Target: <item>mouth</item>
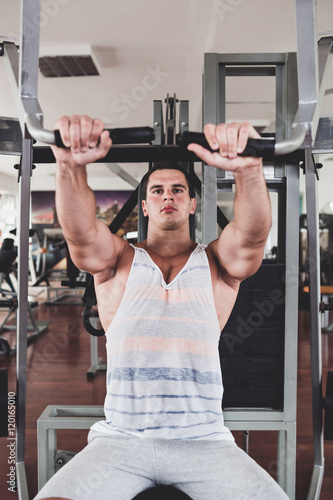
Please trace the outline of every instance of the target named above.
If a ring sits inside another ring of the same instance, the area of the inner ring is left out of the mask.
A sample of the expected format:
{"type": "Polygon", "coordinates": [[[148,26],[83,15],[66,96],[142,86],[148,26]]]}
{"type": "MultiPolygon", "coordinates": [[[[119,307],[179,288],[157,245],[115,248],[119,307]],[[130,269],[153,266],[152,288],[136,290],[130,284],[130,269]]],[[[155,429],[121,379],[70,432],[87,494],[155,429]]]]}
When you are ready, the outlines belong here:
{"type": "Polygon", "coordinates": [[[167,205],[163,207],[162,212],[169,213],[176,211],[176,208],[174,206],[170,205],[167,205]]]}

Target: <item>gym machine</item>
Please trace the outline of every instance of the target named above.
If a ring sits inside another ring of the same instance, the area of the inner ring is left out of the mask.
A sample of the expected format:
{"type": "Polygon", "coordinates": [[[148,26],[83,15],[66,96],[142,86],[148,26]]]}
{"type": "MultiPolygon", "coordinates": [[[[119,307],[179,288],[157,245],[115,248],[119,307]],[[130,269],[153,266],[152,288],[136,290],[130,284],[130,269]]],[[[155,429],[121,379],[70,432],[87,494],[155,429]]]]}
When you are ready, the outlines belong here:
{"type": "MultiPolygon", "coordinates": [[[[43,114],[37,99],[39,28],[32,33],[29,26],[37,26],[36,19],[40,10],[40,0],[22,0],[22,27],[19,53],[15,44],[7,42],[0,45],[13,90],[22,135],[13,139],[12,153],[21,155],[19,170],[20,192],[20,219],[17,355],[17,431],[16,466],[19,499],[29,499],[24,462],[25,446],[25,420],[28,290],[29,228],[29,212],[30,180],[34,163],[47,163],[53,160],[49,147],[33,148],[33,139],[50,144],[56,139],[42,128],[43,114]]],[[[320,118],[320,107],[325,88],[327,70],[332,51],[332,38],[324,38],[317,47],[315,32],[315,8],[313,0],[296,0],[297,42],[298,104],[292,124],[288,123],[286,114],[281,115],[281,122],[286,124],[283,135],[277,136],[270,146],[271,153],[282,156],[291,154],[296,149],[300,149],[304,157],[306,181],[308,224],[308,248],[312,262],[319,263],[318,222],[316,191],[316,167],[311,154],[333,151],[331,136],[332,117],[320,118]]],[[[311,342],[314,444],[314,467],[308,499],[318,499],[324,470],[322,419],[320,315],[319,310],[319,271],[317,265],[312,265],[310,275],[311,342]]],[[[176,160],[182,162],[198,161],[194,155],[176,144],[138,146],[135,138],[136,145],[130,148],[120,144],[113,147],[103,162],[148,161],[176,160]]],[[[204,122],[223,122],[223,106],[220,106],[223,83],[223,68],[231,62],[218,58],[212,63],[210,55],[206,55],[206,62],[215,68],[215,73],[205,72],[204,83],[204,122]]],[[[216,196],[218,184],[223,185],[225,181],[216,179],[216,170],[203,166],[202,200],[204,209],[203,220],[203,243],[210,241],[216,236],[216,196]]],[[[285,302],[288,306],[285,321],[291,336],[295,335],[297,320],[291,309],[298,309],[294,290],[298,257],[289,237],[293,223],[290,223],[285,243],[285,268],[294,271],[287,279],[285,290],[285,302]]],[[[296,394],[296,379],[290,371],[290,388],[284,383],[284,398],[289,394],[283,414],[279,416],[280,430],[286,433],[287,426],[291,437],[279,437],[280,453],[284,453],[289,445],[293,446],[295,435],[295,405],[292,401],[296,394]]],[[[298,152],[296,157],[283,158],[283,166],[278,168],[282,179],[287,172],[286,212],[292,215],[292,198],[297,191],[298,182],[294,162],[300,159],[298,152]]],[[[285,460],[283,470],[279,474],[279,480],[284,486],[289,496],[294,498],[294,458],[291,466],[285,460]]],[[[276,74],[283,86],[291,84],[283,69],[285,61],[272,62],[276,67],[276,74]]],[[[239,422],[246,425],[247,431],[257,427],[255,420],[256,414],[246,410],[246,421],[240,416],[239,422]]],[[[294,338],[292,348],[285,351],[287,367],[295,360],[296,342],[294,338]]],[[[237,422],[238,415],[227,412],[226,422],[237,422]]],[[[260,59],[250,63],[255,65],[266,64],[265,55],[260,59]]],[[[269,419],[261,422],[261,428],[272,428],[269,419]]],[[[332,404],[332,396],[326,398],[327,407],[332,404]]],[[[246,64],[249,59],[244,59],[240,64],[246,64]]]]}

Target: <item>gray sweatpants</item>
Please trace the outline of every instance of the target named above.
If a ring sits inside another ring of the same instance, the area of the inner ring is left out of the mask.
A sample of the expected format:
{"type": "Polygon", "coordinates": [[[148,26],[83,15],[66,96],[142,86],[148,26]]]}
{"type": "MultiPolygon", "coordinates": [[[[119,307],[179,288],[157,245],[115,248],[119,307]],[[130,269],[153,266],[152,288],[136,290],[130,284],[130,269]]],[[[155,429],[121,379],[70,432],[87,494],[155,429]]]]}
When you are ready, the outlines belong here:
{"type": "Polygon", "coordinates": [[[37,495],[34,500],[51,497],[60,497],[75,500],[130,500],[140,492],[158,484],[171,485],[185,492],[194,500],[236,500],[255,499],[266,500],[288,499],[288,497],[269,474],[265,471],[234,443],[230,441],[210,441],[170,440],[123,437],[105,435],[94,431],[90,431],[90,443],[65,466],[57,472],[37,495]]]}

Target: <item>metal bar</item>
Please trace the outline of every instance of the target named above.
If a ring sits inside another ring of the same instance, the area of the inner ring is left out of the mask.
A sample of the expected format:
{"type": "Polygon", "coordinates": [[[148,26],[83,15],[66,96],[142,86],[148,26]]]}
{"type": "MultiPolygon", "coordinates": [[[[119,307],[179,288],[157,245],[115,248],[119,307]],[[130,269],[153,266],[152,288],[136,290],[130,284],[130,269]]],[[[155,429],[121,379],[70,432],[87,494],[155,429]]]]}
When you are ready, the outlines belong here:
{"type": "Polygon", "coordinates": [[[333,153],[333,115],[329,116],[322,116],[319,121],[316,137],[315,143],[313,149],[313,153],[333,153]]]}
{"type": "MultiPolygon", "coordinates": [[[[32,141],[27,139],[23,139],[19,193],[20,203],[19,232],[18,261],[18,302],[19,306],[17,314],[17,423],[17,439],[16,462],[18,468],[22,471],[22,464],[24,464],[25,450],[26,395],[27,356],[28,308],[28,279],[29,239],[30,207],[30,185],[32,150],[32,141]]],[[[26,494],[27,488],[25,474],[21,473],[18,485],[19,498],[23,499],[27,498],[26,494]]]]}
{"type": "MultiPolygon", "coordinates": [[[[299,250],[298,243],[292,235],[298,233],[299,221],[299,164],[288,161],[284,166],[285,188],[279,195],[280,201],[280,216],[283,216],[284,233],[283,238],[284,247],[279,256],[284,257],[285,267],[285,296],[284,341],[284,373],[283,388],[284,400],[283,405],[286,430],[283,444],[281,437],[280,442],[279,459],[284,462],[278,464],[280,480],[289,498],[295,498],[296,447],[297,383],[297,370],[298,306],[298,266],[299,250]]],[[[281,113],[280,126],[276,136],[280,139],[289,136],[291,128],[291,121],[297,106],[298,94],[294,76],[296,71],[296,59],[293,54],[287,54],[286,63],[283,67],[283,74],[278,73],[280,78],[275,83],[282,86],[282,94],[277,101],[276,113],[277,119],[281,113]]]]}
{"type": "MultiPolygon", "coordinates": [[[[96,163],[153,163],[163,161],[192,162],[202,162],[202,160],[188,150],[177,145],[132,145],[134,146],[113,145],[107,154],[103,159],[97,161],[96,163]]],[[[33,162],[36,164],[43,163],[41,164],[55,163],[55,159],[53,154],[51,148],[44,146],[39,147],[34,147],[33,156],[33,162]]]]}
{"type": "MultiPolygon", "coordinates": [[[[26,390],[27,361],[28,303],[29,239],[30,209],[30,180],[32,168],[32,140],[23,137],[22,144],[22,151],[19,195],[20,203],[18,262],[18,276],[19,280],[18,297],[19,306],[17,320],[17,437],[16,460],[18,495],[20,500],[28,500],[28,492],[24,461],[25,453],[26,390]]],[[[23,136],[25,137],[25,114],[35,113],[41,121],[42,117],[37,100],[39,40],[40,8],[40,0],[21,0],[21,31],[20,44],[19,63],[17,67],[17,57],[12,46],[10,50],[12,58],[10,66],[12,75],[12,90],[18,111],[23,136]]],[[[5,56],[9,54],[5,46],[5,56]]]]}
{"type": "Polygon", "coordinates": [[[300,148],[303,143],[305,139],[308,128],[306,124],[298,123],[293,129],[288,139],[275,143],[275,155],[280,156],[289,154],[295,151],[300,148]]]}
{"type": "Polygon", "coordinates": [[[283,64],[285,63],[285,53],[244,53],[243,54],[237,53],[222,54],[216,53],[209,53],[205,55],[216,58],[217,63],[222,63],[229,66],[240,66],[244,65],[249,66],[253,65],[258,66],[267,66],[283,64]]]}
{"type": "MultiPolygon", "coordinates": [[[[105,157],[94,163],[153,163],[163,161],[189,162],[190,163],[203,161],[193,153],[189,151],[184,147],[176,145],[118,145],[114,144],[110,149],[105,157]]],[[[33,149],[33,164],[43,164],[56,163],[52,150],[46,146],[35,146],[33,149]]],[[[303,160],[303,150],[297,150],[289,154],[280,156],[279,155],[278,162],[288,161],[303,160]]]]}
{"type": "Polygon", "coordinates": [[[295,0],[296,26],[297,43],[298,71],[299,101],[302,103],[316,102],[318,95],[318,64],[316,36],[316,12],[314,0],[295,0]]]}
{"type": "Polygon", "coordinates": [[[286,486],[286,473],[284,463],[285,465],[286,447],[286,432],[282,431],[278,431],[277,454],[277,464],[278,462],[277,471],[277,481],[280,486],[285,490],[286,486]]]}
{"type": "MultiPolygon", "coordinates": [[[[42,111],[35,95],[37,91],[28,92],[29,77],[20,77],[21,73],[29,73],[29,65],[20,66],[24,62],[23,55],[24,51],[23,46],[19,53],[15,44],[6,42],[4,46],[5,65],[15,104],[18,117],[22,132],[25,137],[30,137],[34,132],[37,140],[40,138],[43,142],[52,143],[54,136],[54,132],[42,129],[42,111]],[[28,135],[26,128],[28,123],[32,133],[28,135]],[[23,85],[22,91],[19,85],[23,85]]],[[[25,57],[31,57],[30,52],[30,47],[28,44],[29,54],[25,57]]],[[[38,61],[38,51],[36,55],[38,61]]]]}
{"type": "Polygon", "coordinates": [[[185,100],[181,100],[179,104],[179,133],[181,134],[186,131],[188,130],[189,125],[188,120],[189,122],[189,101],[185,100]]]}
{"type": "Polygon", "coordinates": [[[320,500],[320,495],[322,483],[324,475],[324,466],[318,466],[314,465],[313,471],[311,476],[310,485],[307,496],[307,500],[320,500]]]}
{"type": "Polygon", "coordinates": [[[139,184],[127,200],[109,226],[110,231],[115,234],[118,231],[129,216],[137,204],[139,188],[139,184]]]}
{"type": "Polygon", "coordinates": [[[163,114],[162,101],[160,100],[154,100],[153,103],[153,115],[154,129],[155,135],[154,144],[163,144],[164,142],[164,129],[163,114]]]}
{"type": "Polygon", "coordinates": [[[320,260],[319,241],[319,218],[317,202],[317,180],[315,163],[311,153],[311,151],[307,151],[305,160],[306,182],[306,204],[307,220],[308,242],[308,256],[310,299],[310,325],[311,359],[312,399],[313,435],[314,461],[314,469],[308,494],[308,500],[319,498],[324,465],[322,418],[322,370],[321,347],[321,321],[319,309],[320,297],[320,273],[319,264],[320,260]]]}
{"type": "MultiPolygon", "coordinates": [[[[309,125],[306,123],[297,123],[291,133],[289,138],[285,140],[275,144],[275,155],[280,156],[289,154],[300,148],[304,141],[309,125]]],[[[56,139],[54,131],[45,130],[41,126],[39,120],[36,116],[37,112],[37,107],[32,114],[27,114],[25,117],[26,123],[30,136],[41,142],[49,144],[56,144],[56,139]]],[[[220,110],[218,123],[224,122],[225,120],[224,112],[220,110]]],[[[31,100],[26,102],[25,108],[27,108],[37,104],[35,100],[31,100]]],[[[221,68],[219,68],[219,73],[221,73],[221,68]]],[[[174,144],[174,140],[173,142],[169,144],[174,144]]],[[[208,121],[204,122],[208,124],[208,121]]]]}
{"type": "MultiPolygon", "coordinates": [[[[8,73],[8,79],[13,91],[15,88],[15,93],[19,85],[19,56],[18,47],[14,43],[8,42],[3,42],[4,58],[4,63],[8,73]]],[[[16,93],[14,97],[17,97],[16,93]]]]}
{"type": "Polygon", "coordinates": [[[26,472],[24,462],[20,463],[17,463],[16,466],[17,481],[18,487],[18,495],[20,500],[22,499],[27,500],[29,499],[29,495],[28,491],[27,482],[26,472]]]}
{"type": "Polygon", "coordinates": [[[251,76],[275,76],[276,72],[276,66],[260,66],[256,67],[256,66],[247,67],[227,66],[226,69],[226,77],[251,76]]]}
{"type": "Polygon", "coordinates": [[[325,85],[328,72],[328,64],[332,50],[332,38],[328,37],[321,40],[317,46],[316,17],[316,5],[314,0],[295,0],[297,41],[298,71],[299,103],[299,107],[295,117],[294,124],[303,123],[307,128],[305,141],[303,147],[312,147],[315,139],[318,125],[320,108],[325,92],[325,85]]]}
{"type": "Polygon", "coordinates": [[[317,132],[321,108],[325,94],[326,88],[326,84],[329,72],[329,67],[331,62],[332,52],[332,38],[328,39],[323,39],[319,42],[318,49],[320,55],[319,60],[320,64],[319,77],[320,86],[317,100],[314,102],[299,102],[299,106],[294,120],[294,124],[303,123],[307,128],[307,132],[305,140],[301,148],[312,148],[317,132]]]}
{"type": "MultiPolygon", "coordinates": [[[[219,83],[220,77],[216,54],[205,54],[204,63],[203,88],[203,125],[210,123],[218,124],[219,120],[219,113],[218,109],[225,101],[219,90],[219,83]]],[[[217,171],[203,163],[202,172],[202,193],[201,197],[202,207],[202,243],[208,244],[217,237],[217,216],[216,212],[217,196],[217,171]]]]}
{"type": "Polygon", "coordinates": [[[119,164],[113,163],[107,163],[106,166],[108,169],[117,175],[130,185],[135,188],[139,185],[139,182],[127,172],[118,165],[119,164]]]}
{"type": "Polygon", "coordinates": [[[283,466],[285,471],[284,476],[285,485],[284,489],[290,499],[296,498],[295,497],[296,471],[296,420],[292,422],[286,422],[287,428],[285,435],[285,445],[284,462],[283,466]]]}

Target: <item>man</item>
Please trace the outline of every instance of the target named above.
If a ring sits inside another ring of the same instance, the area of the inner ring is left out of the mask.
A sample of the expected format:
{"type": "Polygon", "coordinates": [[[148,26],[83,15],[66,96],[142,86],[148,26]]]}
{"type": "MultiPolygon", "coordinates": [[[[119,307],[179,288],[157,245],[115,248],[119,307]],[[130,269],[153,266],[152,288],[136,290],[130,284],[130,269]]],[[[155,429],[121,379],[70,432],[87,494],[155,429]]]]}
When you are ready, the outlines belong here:
{"type": "Polygon", "coordinates": [[[237,447],[229,430],[224,426],[221,405],[223,389],[219,360],[218,345],[220,334],[233,308],[241,281],[256,272],[262,261],[264,247],[271,225],[270,204],[260,159],[240,157],[249,137],[257,137],[256,131],[247,123],[206,125],[205,135],[214,153],[192,143],[188,148],[212,166],[233,172],[236,184],[233,221],[228,224],[218,239],[207,246],[194,244],[189,235],[189,215],[195,213],[196,203],[185,173],[175,165],[164,165],[152,170],[145,178],[146,194],[142,207],[145,216],[149,217],[147,240],[134,246],[112,234],[104,223],[95,217],[95,198],[87,183],[86,165],[104,157],[111,146],[111,140],[101,121],[84,116],[62,117],[57,124],[68,150],[53,149],[58,164],[56,193],[57,213],[73,260],[76,266],[94,275],[100,321],[106,331],[108,364],[105,406],[106,420],[95,424],[90,432],[87,447],[53,477],[38,495],[38,499],[49,498],[130,500],[139,493],[157,484],[170,484],[188,494],[193,500],[228,499],[283,499],[288,498],[274,480],[237,447]]]}

